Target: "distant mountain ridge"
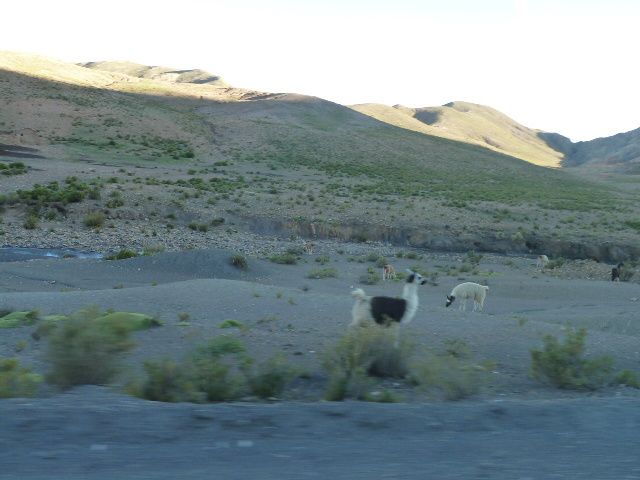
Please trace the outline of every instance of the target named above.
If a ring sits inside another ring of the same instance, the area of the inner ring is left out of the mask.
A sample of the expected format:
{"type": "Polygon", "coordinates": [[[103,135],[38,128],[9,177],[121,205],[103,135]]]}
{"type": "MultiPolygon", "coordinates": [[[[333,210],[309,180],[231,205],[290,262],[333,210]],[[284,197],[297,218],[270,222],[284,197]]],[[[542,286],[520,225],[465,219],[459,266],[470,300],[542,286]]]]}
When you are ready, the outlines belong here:
{"type": "Polygon", "coordinates": [[[455,101],[436,107],[412,108],[400,105],[389,106],[378,104],[360,104],[350,106],[355,110],[393,125],[427,134],[478,145],[542,166],[559,167],[599,166],[626,172],[640,172],[640,129],[588,141],[574,142],[561,134],[537,130],[526,127],[493,108],[468,102],[455,101]]]}
{"type": "Polygon", "coordinates": [[[89,62],[77,64],[83,67],[108,72],[125,74],[134,77],[157,80],[175,83],[207,84],[217,86],[228,86],[221,77],[199,69],[179,70],[166,67],[156,66],[150,66],[129,62],[102,61],[100,62],[89,62]]]}

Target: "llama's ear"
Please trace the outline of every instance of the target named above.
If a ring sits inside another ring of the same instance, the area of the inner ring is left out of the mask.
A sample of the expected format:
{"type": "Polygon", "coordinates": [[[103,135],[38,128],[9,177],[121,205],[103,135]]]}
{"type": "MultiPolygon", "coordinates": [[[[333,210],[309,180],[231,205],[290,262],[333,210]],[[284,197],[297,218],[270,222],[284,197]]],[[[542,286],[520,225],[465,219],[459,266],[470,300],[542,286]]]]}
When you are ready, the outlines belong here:
{"type": "Polygon", "coordinates": [[[407,268],[406,270],[409,274],[413,274],[416,273],[411,270],[411,269],[407,268]]]}

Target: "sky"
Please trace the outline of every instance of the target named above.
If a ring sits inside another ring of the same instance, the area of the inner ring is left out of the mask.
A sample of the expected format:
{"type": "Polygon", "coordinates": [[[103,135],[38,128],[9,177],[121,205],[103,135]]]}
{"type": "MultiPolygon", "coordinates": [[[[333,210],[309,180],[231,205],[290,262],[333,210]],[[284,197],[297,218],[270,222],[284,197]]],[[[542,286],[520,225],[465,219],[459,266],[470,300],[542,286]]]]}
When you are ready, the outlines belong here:
{"type": "Polygon", "coordinates": [[[458,100],[492,106],[528,127],[560,133],[578,142],[640,128],[640,0],[321,0],[125,0],[102,2],[67,0],[24,0],[3,2],[0,49],[34,53],[72,62],[119,60],[184,69],[199,68],[221,76],[233,86],[271,92],[294,92],[321,97],[341,104],[376,103],[414,107],[435,106],[458,100]]]}

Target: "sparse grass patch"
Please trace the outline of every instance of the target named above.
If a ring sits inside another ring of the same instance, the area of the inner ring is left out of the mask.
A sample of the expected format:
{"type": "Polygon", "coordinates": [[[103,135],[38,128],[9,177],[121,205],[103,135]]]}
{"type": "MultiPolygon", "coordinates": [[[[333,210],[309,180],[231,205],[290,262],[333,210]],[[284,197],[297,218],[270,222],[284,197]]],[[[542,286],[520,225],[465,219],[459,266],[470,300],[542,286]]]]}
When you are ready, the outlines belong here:
{"type": "Polygon", "coordinates": [[[248,268],[248,262],[245,256],[240,254],[234,254],[230,259],[230,263],[235,267],[241,270],[247,270],[248,268]]]}
{"type": "Polygon", "coordinates": [[[132,250],[128,249],[121,249],[120,251],[114,254],[105,257],[105,260],[121,260],[125,259],[132,258],[139,256],[138,253],[132,250]]]}
{"type": "Polygon", "coordinates": [[[100,314],[97,309],[86,309],[77,312],[59,323],[50,335],[47,356],[52,366],[51,371],[47,376],[47,380],[63,389],[82,384],[105,384],[112,380],[119,369],[119,358],[121,354],[131,349],[133,345],[129,338],[129,329],[114,328],[108,323],[98,321],[100,314]]]}
{"type": "Polygon", "coordinates": [[[102,227],[106,219],[104,213],[100,212],[89,212],[84,218],[83,222],[87,227],[92,228],[98,228],[102,227]]]}
{"type": "Polygon", "coordinates": [[[246,329],[246,326],[241,322],[237,320],[231,319],[227,319],[220,323],[219,328],[224,329],[233,328],[237,328],[242,330],[246,329]]]}
{"type": "Polygon", "coordinates": [[[38,320],[39,314],[38,310],[32,310],[28,311],[17,311],[8,313],[0,318],[0,329],[13,328],[18,328],[18,327],[34,325],[38,320]]]}
{"type": "Polygon", "coordinates": [[[0,398],[29,397],[34,396],[43,380],[42,376],[31,372],[29,368],[21,367],[17,359],[11,358],[0,358],[0,398]]]}
{"type": "Polygon", "coordinates": [[[430,354],[424,359],[414,364],[411,370],[411,379],[419,386],[424,389],[430,394],[434,394],[447,400],[459,400],[473,395],[479,392],[487,380],[488,372],[484,366],[450,354],[438,355],[430,354]]]}
{"type": "Polygon", "coordinates": [[[334,278],[338,276],[338,270],[332,267],[327,268],[314,269],[307,273],[306,277],[312,279],[334,278]]]}
{"type": "Polygon", "coordinates": [[[285,253],[283,254],[274,254],[268,258],[272,263],[291,265],[297,264],[298,258],[296,255],[289,253],[285,253]]]}
{"type": "Polygon", "coordinates": [[[264,362],[261,362],[256,365],[253,360],[248,360],[243,363],[242,370],[245,375],[249,389],[251,393],[263,399],[277,397],[281,395],[289,382],[297,376],[297,370],[288,364],[285,355],[281,354],[276,354],[264,362]]]}
{"type": "Polygon", "coordinates": [[[562,389],[594,390],[611,383],[613,374],[613,360],[607,356],[598,357],[593,359],[582,358],[587,330],[583,328],[576,331],[569,330],[566,334],[565,342],[561,343],[550,334],[543,337],[544,346],[543,350],[531,350],[532,363],[531,372],[533,377],[541,381],[562,389]]]}
{"type": "Polygon", "coordinates": [[[363,399],[373,383],[371,376],[402,378],[408,373],[408,361],[413,349],[404,339],[397,349],[394,344],[395,339],[393,332],[374,327],[353,329],[343,336],[334,347],[330,348],[323,357],[323,369],[327,372],[329,379],[325,396],[326,400],[342,400],[347,397],[363,399]]]}
{"type": "Polygon", "coordinates": [[[381,279],[381,274],[378,270],[373,267],[368,267],[367,272],[359,277],[359,283],[367,285],[373,285],[379,283],[381,279]]]}

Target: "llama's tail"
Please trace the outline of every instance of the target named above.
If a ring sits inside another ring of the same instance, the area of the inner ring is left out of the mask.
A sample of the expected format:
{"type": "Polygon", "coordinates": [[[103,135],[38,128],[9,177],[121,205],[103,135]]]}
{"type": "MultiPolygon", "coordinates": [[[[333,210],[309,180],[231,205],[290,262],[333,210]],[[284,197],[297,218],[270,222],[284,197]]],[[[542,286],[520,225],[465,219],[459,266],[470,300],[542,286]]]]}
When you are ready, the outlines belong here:
{"type": "Polygon", "coordinates": [[[489,290],[489,286],[484,286],[482,287],[486,290],[489,290]]]}
{"type": "Polygon", "coordinates": [[[352,290],[351,295],[355,298],[361,301],[365,300],[366,296],[364,290],[361,289],[361,288],[357,288],[359,289],[352,290]]]}

